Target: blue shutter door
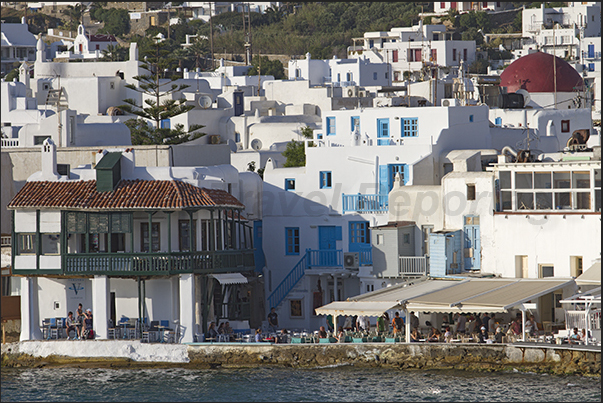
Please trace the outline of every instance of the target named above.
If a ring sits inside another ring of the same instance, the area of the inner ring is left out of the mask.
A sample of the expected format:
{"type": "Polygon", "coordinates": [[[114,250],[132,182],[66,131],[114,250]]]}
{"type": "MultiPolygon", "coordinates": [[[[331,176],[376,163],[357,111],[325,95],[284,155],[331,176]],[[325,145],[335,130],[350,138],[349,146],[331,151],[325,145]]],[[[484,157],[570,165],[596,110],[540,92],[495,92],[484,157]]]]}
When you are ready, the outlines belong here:
{"type": "Polygon", "coordinates": [[[390,144],[389,133],[389,119],[377,119],[377,126],[378,131],[377,136],[378,138],[377,145],[388,145],[390,144]]]}
{"type": "Polygon", "coordinates": [[[595,52],[594,48],[594,44],[589,44],[588,47],[588,57],[590,58],[594,58],[594,54],[595,52]]]}
{"type": "Polygon", "coordinates": [[[319,226],[319,248],[320,252],[319,263],[322,266],[335,266],[337,262],[337,255],[335,250],[336,246],[336,226],[319,226]]]}
{"type": "Polygon", "coordinates": [[[445,244],[446,236],[443,234],[439,234],[431,233],[429,237],[429,248],[430,252],[429,265],[430,276],[435,277],[442,276],[446,276],[446,260],[447,262],[445,244]]]}
{"type": "Polygon", "coordinates": [[[379,194],[385,195],[389,193],[389,187],[388,189],[389,180],[389,176],[388,165],[380,165],[379,168],[379,194]]]}

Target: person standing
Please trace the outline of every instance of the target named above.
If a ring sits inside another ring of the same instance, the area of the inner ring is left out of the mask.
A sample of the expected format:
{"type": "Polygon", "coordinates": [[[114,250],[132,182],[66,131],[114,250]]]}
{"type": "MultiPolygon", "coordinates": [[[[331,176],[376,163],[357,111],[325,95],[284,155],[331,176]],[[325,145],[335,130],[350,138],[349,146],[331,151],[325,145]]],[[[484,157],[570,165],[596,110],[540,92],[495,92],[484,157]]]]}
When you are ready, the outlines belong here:
{"type": "Polygon", "coordinates": [[[490,316],[488,316],[488,313],[484,313],[481,319],[482,319],[482,326],[484,326],[488,331],[489,327],[490,316]]]}
{"type": "Polygon", "coordinates": [[[333,316],[329,314],[326,318],[327,328],[329,332],[334,332],[333,316]]]}
{"type": "Polygon", "coordinates": [[[488,326],[487,326],[489,333],[495,333],[498,326],[498,319],[495,318],[495,314],[493,313],[491,313],[490,318],[488,322],[488,326]]]}
{"type": "Polygon", "coordinates": [[[382,315],[378,317],[377,322],[377,330],[379,334],[385,333],[386,330],[385,325],[386,324],[384,315],[382,315]]]}
{"type": "Polygon", "coordinates": [[[353,327],[352,316],[348,315],[346,315],[343,327],[344,330],[348,331],[352,331],[353,329],[353,327]]]}
{"type": "Polygon", "coordinates": [[[466,326],[466,322],[467,320],[464,314],[458,313],[456,318],[457,322],[456,333],[464,334],[465,332],[466,326]]]}
{"type": "Polygon", "coordinates": [[[395,316],[392,320],[392,326],[394,330],[394,335],[398,334],[398,333],[402,334],[403,324],[404,326],[403,320],[399,317],[399,312],[395,312],[395,316]]]}
{"type": "Polygon", "coordinates": [[[416,316],[414,312],[410,312],[410,321],[411,327],[412,329],[420,327],[419,326],[419,320],[417,316],[416,316]]]}
{"type": "Polygon", "coordinates": [[[271,311],[268,315],[268,322],[270,330],[275,333],[277,332],[278,324],[278,315],[274,307],[273,308],[272,306],[271,311]]]}

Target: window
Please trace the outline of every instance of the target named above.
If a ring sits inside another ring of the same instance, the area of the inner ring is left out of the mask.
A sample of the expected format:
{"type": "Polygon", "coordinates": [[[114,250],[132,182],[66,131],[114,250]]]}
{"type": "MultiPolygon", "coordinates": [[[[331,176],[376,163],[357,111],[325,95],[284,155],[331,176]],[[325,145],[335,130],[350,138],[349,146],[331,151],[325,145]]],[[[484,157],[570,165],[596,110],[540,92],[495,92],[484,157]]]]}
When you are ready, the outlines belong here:
{"type": "Polygon", "coordinates": [[[393,50],[392,53],[392,61],[393,63],[398,62],[398,50],[393,50]]]}
{"type": "Polygon", "coordinates": [[[437,49],[432,49],[431,52],[431,59],[433,62],[437,62],[437,49]]]}
{"type": "Polygon", "coordinates": [[[570,121],[568,120],[562,120],[561,123],[561,130],[564,134],[565,133],[570,131],[570,121]]]}
{"type": "Polygon", "coordinates": [[[495,125],[500,126],[502,125],[502,119],[501,117],[497,117],[495,120],[495,125]]]}
{"type": "Polygon", "coordinates": [[[467,184],[467,200],[475,200],[476,198],[476,191],[475,184],[467,184]]]}
{"type": "Polygon", "coordinates": [[[595,64],[593,63],[589,63],[588,67],[588,71],[595,71],[595,64]]]}
{"type": "Polygon", "coordinates": [[[463,60],[466,61],[468,60],[467,55],[467,49],[463,49],[463,60]]]}
{"type": "Polygon", "coordinates": [[[291,300],[290,301],[290,315],[291,317],[298,318],[303,317],[302,312],[303,314],[302,307],[302,300],[300,299],[293,299],[291,300]]]}
{"type": "Polygon", "coordinates": [[[406,244],[410,244],[410,234],[403,234],[403,243],[406,244]]]}
{"type": "Polygon", "coordinates": [[[179,251],[190,251],[190,247],[191,235],[192,234],[193,251],[196,250],[196,220],[193,220],[192,225],[192,232],[190,226],[190,220],[179,220],[178,224],[179,226],[179,251]]]}
{"type": "Polygon", "coordinates": [[[405,137],[414,137],[418,136],[418,118],[403,118],[402,121],[402,136],[405,137]]]}
{"type": "Polygon", "coordinates": [[[36,238],[35,234],[18,234],[18,249],[17,254],[32,254],[36,253],[36,238]]]}
{"type": "Polygon", "coordinates": [[[583,260],[582,256],[570,256],[570,274],[572,277],[576,277],[580,276],[583,272],[583,260]]]}
{"type": "Polygon", "coordinates": [[[453,49],[452,58],[453,61],[456,61],[456,49],[453,49]]]}
{"type": "MultiPolygon", "coordinates": [[[[141,223],[141,252],[149,252],[149,227],[148,222],[144,222],[146,223],[141,223]]],[[[158,252],[160,249],[160,236],[159,238],[160,230],[160,223],[152,223],[152,252],[158,252]]]]}
{"type": "Polygon", "coordinates": [[[370,292],[374,291],[374,284],[366,284],[366,292],[370,292]]]}
{"type": "Polygon", "coordinates": [[[384,234],[377,234],[376,239],[376,244],[379,245],[383,244],[384,242],[384,234]]]}
{"type": "MultiPolygon", "coordinates": [[[[368,222],[359,221],[357,222],[349,222],[350,251],[354,251],[358,250],[355,246],[370,244],[370,233],[368,225],[368,222]]],[[[380,234],[382,238],[383,235],[380,234]]]]}
{"type": "Polygon", "coordinates": [[[290,191],[295,190],[295,179],[289,178],[287,179],[285,179],[285,190],[290,191]]]}
{"type": "Polygon", "coordinates": [[[321,171],[320,174],[320,188],[322,189],[331,188],[332,186],[332,173],[329,171],[321,171]]]}
{"type": "Polygon", "coordinates": [[[352,116],[351,119],[351,132],[355,132],[357,130],[360,134],[360,121],[359,116],[352,116]]]}
{"type": "Polygon", "coordinates": [[[60,233],[53,234],[49,234],[45,233],[41,235],[42,254],[60,254],[60,233]]]}
{"type": "Polygon", "coordinates": [[[550,277],[554,277],[554,265],[542,264],[540,266],[539,264],[540,273],[539,273],[541,278],[550,277]]]}
{"type": "Polygon", "coordinates": [[[445,9],[446,7],[445,2],[440,2],[440,7],[441,9],[445,9]]]}
{"type": "Polygon", "coordinates": [[[47,139],[51,138],[52,137],[47,135],[43,135],[41,136],[34,136],[34,145],[43,145],[43,142],[47,139]]]}
{"type": "Polygon", "coordinates": [[[469,115],[469,120],[470,122],[474,122],[474,115],[469,115]]]}
{"type": "Polygon", "coordinates": [[[110,88],[111,90],[115,89],[115,84],[114,82],[110,82],[110,88]]]}
{"type": "Polygon", "coordinates": [[[378,76],[377,72],[373,72],[373,80],[377,80],[378,76]]]}
{"type": "Polygon", "coordinates": [[[299,255],[300,248],[299,237],[299,227],[285,227],[286,233],[286,255],[299,255]]]}
{"type": "Polygon", "coordinates": [[[327,135],[335,135],[336,133],[336,124],[335,117],[327,117],[326,120],[327,131],[327,135]]]}
{"type": "Polygon", "coordinates": [[[163,129],[170,129],[171,124],[170,123],[170,119],[162,119],[160,122],[160,127],[163,129]]]}

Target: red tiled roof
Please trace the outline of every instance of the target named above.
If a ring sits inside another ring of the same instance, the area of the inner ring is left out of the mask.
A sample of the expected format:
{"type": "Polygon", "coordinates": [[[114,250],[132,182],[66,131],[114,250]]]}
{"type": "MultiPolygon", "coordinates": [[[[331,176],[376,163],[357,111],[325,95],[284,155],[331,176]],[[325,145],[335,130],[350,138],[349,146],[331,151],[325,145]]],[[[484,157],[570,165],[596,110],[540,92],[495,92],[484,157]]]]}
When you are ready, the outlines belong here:
{"type": "Polygon", "coordinates": [[[97,34],[93,35],[88,35],[88,38],[90,42],[116,42],[116,38],[112,35],[106,34],[97,34]]]}
{"type": "Polygon", "coordinates": [[[121,180],[114,191],[98,192],[96,188],[96,179],[86,181],[67,181],[63,182],[49,181],[41,181],[27,182],[6,207],[10,209],[21,208],[62,208],[85,209],[146,209],[150,208],[169,209],[179,209],[193,207],[227,207],[244,208],[243,204],[226,191],[215,189],[199,188],[193,185],[177,180],[121,180]]]}

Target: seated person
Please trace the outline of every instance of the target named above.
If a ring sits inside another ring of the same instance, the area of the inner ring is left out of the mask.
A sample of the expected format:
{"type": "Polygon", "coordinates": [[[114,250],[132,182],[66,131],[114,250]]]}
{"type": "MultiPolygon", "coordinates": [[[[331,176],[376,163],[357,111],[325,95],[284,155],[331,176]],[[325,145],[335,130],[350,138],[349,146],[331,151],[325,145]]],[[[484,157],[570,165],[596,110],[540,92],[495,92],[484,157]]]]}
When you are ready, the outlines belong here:
{"type": "Polygon", "coordinates": [[[257,328],[255,334],[255,342],[262,342],[263,340],[260,328],[257,328]]]}
{"type": "Polygon", "coordinates": [[[410,342],[419,342],[420,340],[420,336],[417,328],[414,328],[411,333],[410,336],[410,342]]]}
{"type": "Polygon", "coordinates": [[[319,338],[327,338],[327,333],[324,326],[320,326],[320,329],[318,333],[319,338]]]}
{"type": "Polygon", "coordinates": [[[215,341],[217,341],[218,333],[215,327],[215,322],[211,322],[210,325],[209,330],[208,328],[206,340],[215,341]]]}
{"type": "Polygon", "coordinates": [[[568,340],[569,344],[580,344],[580,340],[581,338],[579,332],[578,334],[578,329],[576,326],[574,329],[573,327],[573,332],[570,336],[568,340]]]}
{"type": "Polygon", "coordinates": [[[337,336],[338,342],[341,343],[345,342],[345,334],[344,330],[342,326],[339,326],[337,336]]]}
{"type": "Polygon", "coordinates": [[[432,326],[429,334],[427,340],[429,342],[438,342],[440,341],[441,333],[439,330],[432,326]]]}
{"type": "Polygon", "coordinates": [[[493,341],[496,343],[502,343],[503,341],[504,334],[503,329],[501,326],[498,326],[496,330],[496,332],[494,336],[495,340],[493,341]]]}
{"type": "Polygon", "coordinates": [[[283,344],[284,343],[288,343],[288,335],[289,337],[288,331],[284,328],[280,330],[282,331],[281,332],[277,337],[275,341],[275,343],[279,343],[283,344]]]}
{"type": "Polygon", "coordinates": [[[444,340],[446,343],[450,343],[453,338],[453,333],[450,327],[451,326],[447,326],[445,330],[444,339],[444,340]]]}
{"type": "Polygon", "coordinates": [[[226,321],[224,326],[225,334],[226,334],[232,337],[234,335],[234,331],[232,327],[230,325],[228,321],[226,321]]]}
{"type": "Polygon", "coordinates": [[[486,340],[488,340],[488,333],[485,326],[481,326],[480,331],[478,335],[478,343],[486,343],[486,340]]]}
{"type": "Polygon", "coordinates": [[[76,335],[72,338],[74,339],[78,339],[80,335],[79,334],[78,328],[75,323],[77,323],[73,317],[73,312],[70,311],[67,318],[66,319],[65,323],[67,338],[69,340],[71,339],[69,335],[70,331],[73,330],[75,334],[76,335]]]}

